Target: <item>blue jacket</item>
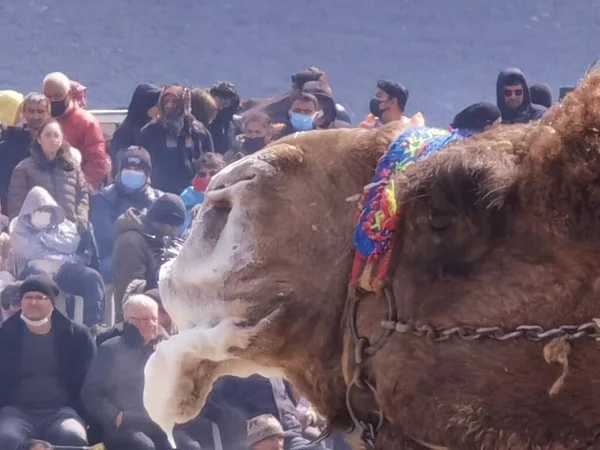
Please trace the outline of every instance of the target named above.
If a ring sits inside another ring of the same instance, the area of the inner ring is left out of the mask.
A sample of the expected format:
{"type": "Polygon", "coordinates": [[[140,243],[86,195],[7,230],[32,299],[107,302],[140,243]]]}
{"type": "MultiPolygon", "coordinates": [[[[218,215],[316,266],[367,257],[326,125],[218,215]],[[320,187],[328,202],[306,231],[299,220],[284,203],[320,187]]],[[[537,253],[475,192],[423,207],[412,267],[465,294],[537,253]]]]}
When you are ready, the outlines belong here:
{"type": "Polygon", "coordinates": [[[191,215],[191,209],[195,206],[204,202],[204,193],[195,190],[193,186],[189,186],[181,193],[180,197],[182,200],[186,207],[186,216],[185,221],[179,231],[178,235],[181,236],[184,231],[188,229],[190,225],[192,220],[191,215]]]}
{"type": "Polygon", "coordinates": [[[118,217],[122,215],[125,211],[132,207],[140,210],[149,208],[163,193],[158,190],[148,186],[139,191],[131,192],[126,192],[118,183],[114,183],[101,189],[100,192],[92,196],[90,202],[90,222],[91,222],[98,249],[98,257],[100,261],[101,271],[106,280],[108,273],[103,267],[103,261],[107,261],[107,267],[110,266],[110,262],[114,244],[116,238],[114,232],[114,225],[118,217]]]}

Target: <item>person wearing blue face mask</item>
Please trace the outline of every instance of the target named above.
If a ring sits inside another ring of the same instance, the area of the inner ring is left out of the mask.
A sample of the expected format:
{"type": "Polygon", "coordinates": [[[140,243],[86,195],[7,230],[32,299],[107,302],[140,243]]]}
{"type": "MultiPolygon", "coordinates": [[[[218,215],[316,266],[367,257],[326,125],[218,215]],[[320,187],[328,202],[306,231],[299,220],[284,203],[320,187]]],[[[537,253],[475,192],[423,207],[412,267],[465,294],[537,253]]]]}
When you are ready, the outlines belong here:
{"type": "Polygon", "coordinates": [[[291,134],[295,132],[300,132],[309,131],[315,129],[314,120],[317,116],[320,110],[318,100],[313,94],[301,93],[292,103],[289,113],[289,122],[282,131],[280,137],[291,134]]]}
{"type": "Polygon", "coordinates": [[[118,153],[118,172],[114,183],[102,188],[100,192],[92,196],[90,203],[90,219],[98,250],[98,256],[100,264],[100,271],[106,283],[112,283],[111,258],[115,239],[114,232],[114,224],[119,216],[131,207],[141,210],[149,208],[164,193],[151,187],[150,182],[152,170],[151,158],[147,150],[138,146],[132,146],[118,153]]]}

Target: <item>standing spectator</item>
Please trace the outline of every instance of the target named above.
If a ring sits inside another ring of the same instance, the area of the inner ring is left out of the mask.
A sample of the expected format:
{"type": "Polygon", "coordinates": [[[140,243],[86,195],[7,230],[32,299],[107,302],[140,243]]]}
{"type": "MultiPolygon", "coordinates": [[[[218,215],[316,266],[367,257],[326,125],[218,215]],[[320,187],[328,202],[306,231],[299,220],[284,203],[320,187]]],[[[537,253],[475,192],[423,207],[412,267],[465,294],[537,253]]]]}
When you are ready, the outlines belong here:
{"type": "Polygon", "coordinates": [[[409,96],[409,92],[402,84],[387,80],[378,80],[375,98],[371,100],[373,112],[378,111],[377,116],[383,125],[392,122],[406,120],[404,113],[409,96]]]}
{"type": "Polygon", "coordinates": [[[538,83],[531,86],[530,89],[531,101],[533,104],[542,106],[546,108],[550,108],[553,102],[551,89],[549,85],[542,83],[538,83]]]}
{"type": "Polygon", "coordinates": [[[82,417],[80,393],[84,380],[95,354],[95,345],[87,328],[74,323],[53,308],[58,291],[56,285],[46,277],[41,275],[27,278],[20,287],[21,301],[21,314],[16,314],[9,318],[0,330],[0,353],[2,357],[0,368],[0,450],[14,450],[31,439],[43,439],[55,445],[72,446],[83,446],[87,444],[86,429],[82,417]]]}
{"type": "Polygon", "coordinates": [[[30,149],[32,141],[34,140],[42,124],[50,118],[50,101],[42,94],[33,92],[24,97],[22,105],[22,113],[25,123],[23,127],[12,127],[7,129],[4,135],[4,139],[0,144],[0,201],[5,214],[7,211],[7,195],[13,170],[19,163],[30,155],[30,149]]]}
{"type": "Polygon", "coordinates": [[[284,125],[276,130],[276,135],[274,140],[278,139],[296,132],[300,132],[309,131],[315,129],[314,121],[320,110],[319,102],[314,95],[306,93],[302,93],[297,96],[292,103],[291,109],[288,113],[288,117],[284,125]]]}
{"type": "Polygon", "coordinates": [[[235,137],[241,133],[241,125],[239,120],[234,120],[234,116],[240,104],[240,98],[237,92],[235,85],[229,82],[216,82],[211,89],[210,93],[217,103],[219,109],[216,117],[212,123],[208,127],[213,139],[214,147],[215,152],[223,154],[232,149],[234,145],[235,137]]]}
{"type": "Polygon", "coordinates": [[[172,85],[164,89],[159,100],[159,107],[160,115],[158,119],[149,123],[141,130],[140,145],[146,149],[151,156],[153,169],[152,186],[165,192],[179,193],[188,186],[195,173],[195,162],[206,149],[211,147],[209,133],[203,134],[204,128],[191,114],[186,114],[184,98],[187,90],[182,86],[172,85]]]}
{"type": "Polygon", "coordinates": [[[92,196],[90,202],[90,219],[97,246],[100,270],[106,283],[112,282],[112,255],[115,239],[114,226],[116,221],[124,212],[130,208],[141,210],[149,208],[163,193],[151,187],[150,183],[152,171],[152,165],[149,153],[142,147],[132,146],[119,154],[119,160],[117,164],[119,171],[114,183],[102,188],[100,192],[92,196]]]}
{"type": "Polygon", "coordinates": [[[115,297],[116,321],[122,320],[122,305],[125,292],[131,281],[138,279],[146,281],[146,288],[151,289],[157,287],[158,273],[161,263],[161,257],[166,245],[165,238],[175,237],[179,227],[184,223],[186,215],[185,205],[177,195],[171,194],[164,194],[147,211],[139,211],[132,208],[126,211],[117,221],[115,227],[116,239],[112,258],[115,290],[115,297]]]}
{"type": "Polygon", "coordinates": [[[110,152],[113,168],[117,169],[117,153],[134,145],[139,145],[141,129],[152,120],[158,118],[158,103],[161,91],[159,87],[152,84],[140,84],[136,88],[132,96],[125,119],[117,128],[113,134],[110,146],[110,152]]]}
{"type": "MultiPolygon", "coordinates": [[[[161,334],[158,322],[159,307],[153,299],[144,294],[131,296],[124,305],[123,310],[125,322],[122,333],[105,341],[100,345],[97,357],[94,361],[83,386],[82,395],[85,408],[102,426],[103,441],[110,450],[166,450],[171,448],[163,431],[150,419],[143,405],[144,369],[146,362],[154,351],[158,341],[168,337],[161,334]]],[[[178,449],[184,450],[200,448],[197,444],[193,446],[180,445],[178,429],[174,434],[178,449]]]]}
{"type": "Polygon", "coordinates": [[[497,105],[502,114],[502,122],[505,124],[528,123],[540,119],[546,111],[545,107],[531,103],[529,88],[524,75],[522,71],[516,68],[509,68],[504,70],[498,75],[497,84],[497,105]]]}
{"type": "Polygon", "coordinates": [[[39,128],[37,140],[32,143],[30,156],[19,163],[13,172],[8,193],[8,214],[10,218],[16,217],[21,209],[28,193],[35,186],[40,186],[47,190],[65,212],[67,218],[76,224],[80,230],[88,229],[88,211],[89,207],[88,186],[79,167],[71,155],[69,144],[64,138],[60,124],[54,119],[49,119],[39,128]]]}
{"type": "Polygon", "coordinates": [[[12,90],[0,90],[0,125],[7,127],[12,127],[16,126],[20,118],[20,112],[19,110],[24,96],[20,93],[12,90]]]}
{"type": "Polygon", "coordinates": [[[87,181],[94,190],[98,190],[104,180],[110,172],[110,160],[106,152],[104,135],[99,122],[91,113],[80,107],[78,103],[72,99],[71,83],[67,76],[59,72],[47,74],[43,82],[43,91],[51,103],[51,115],[59,121],[67,141],[82,153],[82,169],[87,181]]]}
{"type": "Polygon", "coordinates": [[[238,136],[233,149],[225,153],[224,158],[229,163],[248,155],[255,153],[263,148],[271,142],[273,134],[273,128],[269,116],[265,113],[257,111],[250,111],[243,119],[243,134],[238,136]]]}
{"type": "Polygon", "coordinates": [[[303,87],[302,92],[314,95],[319,102],[319,108],[321,111],[321,115],[315,119],[315,129],[327,129],[350,128],[350,124],[338,119],[338,110],[336,102],[334,101],[331,88],[324,83],[319,81],[315,81],[311,82],[307,82],[303,87]]]}

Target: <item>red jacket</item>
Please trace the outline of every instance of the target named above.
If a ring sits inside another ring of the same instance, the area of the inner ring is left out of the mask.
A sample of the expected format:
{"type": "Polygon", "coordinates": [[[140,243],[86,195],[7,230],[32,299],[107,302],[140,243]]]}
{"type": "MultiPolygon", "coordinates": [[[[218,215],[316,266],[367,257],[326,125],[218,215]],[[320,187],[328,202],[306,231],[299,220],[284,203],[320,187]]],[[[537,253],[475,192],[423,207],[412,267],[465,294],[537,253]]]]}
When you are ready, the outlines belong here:
{"type": "Polygon", "coordinates": [[[111,171],[111,163],[106,151],[106,146],[103,132],[97,119],[88,111],[77,106],[72,106],[58,119],[66,139],[72,146],[80,150],[82,157],[82,170],[87,181],[94,190],[99,190],[102,182],[111,171]]]}

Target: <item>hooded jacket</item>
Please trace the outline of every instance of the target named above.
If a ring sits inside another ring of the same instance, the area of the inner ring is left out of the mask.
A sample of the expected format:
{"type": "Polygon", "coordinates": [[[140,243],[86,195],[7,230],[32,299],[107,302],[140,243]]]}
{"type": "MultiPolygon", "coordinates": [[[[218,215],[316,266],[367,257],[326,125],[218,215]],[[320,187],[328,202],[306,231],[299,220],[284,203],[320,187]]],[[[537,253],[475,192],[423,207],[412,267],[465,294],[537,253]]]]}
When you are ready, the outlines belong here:
{"type": "Polygon", "coordinates": [[[112,161],[112,165],[115,170],[118,166],[117,159],[117,154],[119,150],[127,148],[133,145],[139,145],[141,129],[152,120],[147,113],[149,109],[158,104],[161,91],[159,87],[152,84],[141,84],[136,87],[128,107],[127,115],[123,121],[117,128],[113,134],[110,146],[110,154],[112,161]]]}
{"type": "Polygon", "coordinates": [[[3,135],[3,139],[0,143],[0,200],[3,213],[7,213],[8,204],[7,197],[11,178],[13,171],[18,164],[30,155],[30,148],[32,141],[31,133],[23,127],[8,127],[3,135]]]}
{"type": "Polygon", "coordinates": [[[509,68],[502,71],[499,75],[497,81],[497,105],[502,114],[502,122],[505,124],[528,123],[540,119],[547,109],[542,106],[531,104],[529,88],[523,72],[516,68],[509,68]],[[508,108],[505,103],[504,90],[506,78],[510,76],[514,76],[518,77],[523,87],[524,95],[522,105],[516,110],[508,108]]]}
{"type": "Polygon", "coordinates": [[[160,266],[160,260],[164,245],[161,238],[150,233],[143,221],[147,211],[130,208],[116,221],[114,230],[116,238],[112,258],[115,292],[114,297],[117,321],[122,321],[122,309],[123,297],[130,282],[135,279],[147,280],[146,289],[157,287],[158,273],[160,266]]]}
{"type": "Polygon", "coordinates": [[[31,155],[16,166],[12,174],[8,195],[8,214],[11,219],[18,215],[29,192],[35,186],[43,187],[64,211],[67,219],[79,225],[87,227],[88,222],[89,202],[88,185],[81,170],[66,152],[64,148],[60,149],[53,160],[49,161],[38,143],[34,142],[31,147],[31,155]]]}
{"type": "Polygon", "coordinates": [[[26,261],[45,260],[51,260],[59,263],[70,262],[79,262],[76,253],[81,239],[74,223],[64,219],[64,212],[45,189],[38,187],[34,187],[27,196],[18,217],[11,222],[11,250],[19,258],[26,261]],[[52,212],[51,224],[47,229],[39,230],[32,226],[30,220],[31,214],[42,209],[52,212]]]}

